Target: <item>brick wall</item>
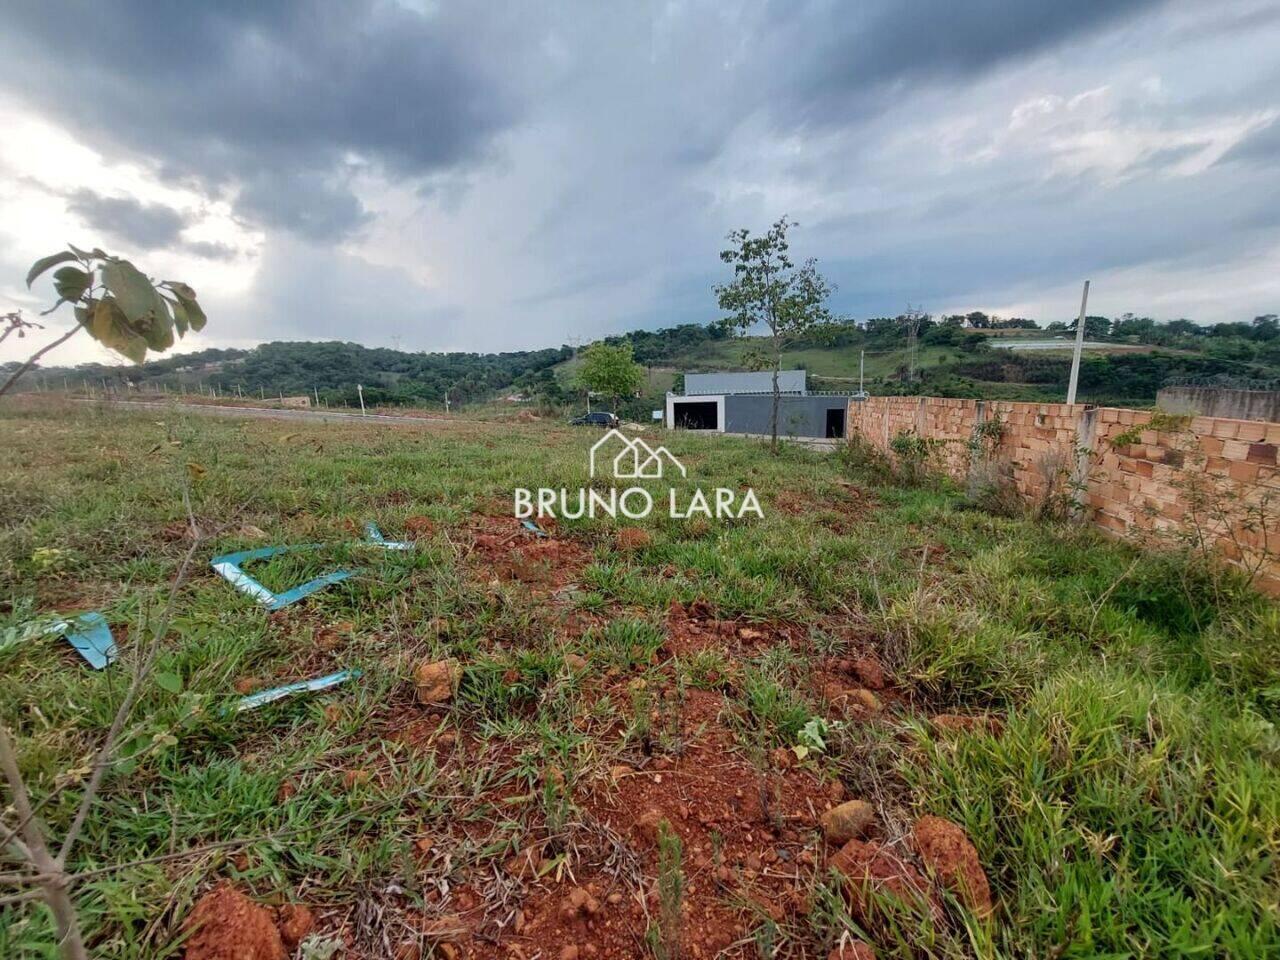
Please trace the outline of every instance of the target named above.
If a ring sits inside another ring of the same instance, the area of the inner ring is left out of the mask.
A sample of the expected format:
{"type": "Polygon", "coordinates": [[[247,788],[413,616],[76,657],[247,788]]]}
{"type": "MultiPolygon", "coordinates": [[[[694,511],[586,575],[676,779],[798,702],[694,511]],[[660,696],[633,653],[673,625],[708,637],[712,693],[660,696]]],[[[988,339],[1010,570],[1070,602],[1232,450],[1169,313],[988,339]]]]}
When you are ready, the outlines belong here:
{"type": "Polygon", "coordinates": [[[958,481],[966,477],[971,456],[969,442],[983,423],[997,418],[1003,424],[995,458],[1006,464],[1019,493],[1031,501],[1044,496],[1055,475],[1069,477],[1081,506],[1094,524],[1113,534],[1141,541],[1171,541],[1201,531],[1226,559],[1250,570],[1260,565],[1256,583],[1266,592],[1280,596],[1280,423],[1205,417],[1156,420],[1163,429],[1141,429],[1152,422],[1153,412],[1114,408],[919,397],[876,397],[850,403],[849,428],[886,453],[894,436],[906,429],[943,442],[938,455],[941,467],[958,481]]]}

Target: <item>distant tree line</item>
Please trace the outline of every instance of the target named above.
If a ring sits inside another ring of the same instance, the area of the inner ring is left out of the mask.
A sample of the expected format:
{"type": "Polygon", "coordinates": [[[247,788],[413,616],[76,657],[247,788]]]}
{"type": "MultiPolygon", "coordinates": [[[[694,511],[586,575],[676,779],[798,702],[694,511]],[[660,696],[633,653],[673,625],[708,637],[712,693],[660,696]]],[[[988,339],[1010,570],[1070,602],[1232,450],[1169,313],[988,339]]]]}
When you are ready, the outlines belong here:
{"type": "MultiPolygon", "coordinates": [[[[355,384],[362,383],[367,403],[442,405],[447,390],[452,405],[488,400],[512,392],[551,407],[582,406],[583,393],[571,379],[557,374],[557,366],[575,355],[572,347],[498,353],[416,353],[337,342],[272,342],[251,350],[213,349],[155,359],[142,366],[81,365],[73,368],[39,367],[22,379],[19,389],[78,387],[82,379],[98,389],[103,381],[120,389],[128,382],[146,389],[163,385],[172,390],[216,387],[222,394],[316,394],[329,404],[357,404],[355,384]]],[[[1035,327],[1033,321],[974,312],[938,317],[922,314],[835,320],[793,341],[789,350],[862,347],[870,353],[905,351],[912,324],[923,360],[909,373],[906,364],[874,386],[875,392],[1055,400],[1064,391],[1070,363],[1064,356],[991,348],[993,329],[1043,329],[1048,337],[1074,334],[1075,320],[1035,327]]],[[[1115,318],[1087,316],[1085,333],[1090,340],[1149,346],[1150,352],[1085,354],[1081,376],[1082,397],[1088,401],[1150,403],[1163,382],[1172,377],[1230,376],[1265,380],[1280,377],[1280,323],[1273,313],[1249,321],[1199,325],[1185,319],[1162,321],[1127,313],[1115,318]]],[[[697,369],[703,365],[724,366],[720,343],[730,336],[720,324],[685,324],[652,331],[634,331],[603,339],[609,345],[630,344],[635,361],[647,368],[697,369]]],[[[642,418],[656,397],[643,396],[625,401],[619,411],[642,418]]],[[[17,365],[0,365],[0,373],[17,365]]]]}

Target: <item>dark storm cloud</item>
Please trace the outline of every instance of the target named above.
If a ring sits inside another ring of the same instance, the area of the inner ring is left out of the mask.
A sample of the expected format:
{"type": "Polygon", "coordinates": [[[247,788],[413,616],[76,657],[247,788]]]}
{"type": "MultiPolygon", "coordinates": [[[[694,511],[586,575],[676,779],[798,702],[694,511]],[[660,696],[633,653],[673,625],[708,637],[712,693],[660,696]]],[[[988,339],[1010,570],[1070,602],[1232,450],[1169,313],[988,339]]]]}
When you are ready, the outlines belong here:
{"type": "Polygon", "coordinates": [[[111,197],[100,195],[89,189],[83,188],[66,197],[68,210],[83,219],[96,235],[103,234],[127,243],[131,251],[147,251],[165,248],[179,249],[202,258],[216,260],[231,260],[238,254],[235,248],[221,242],[184,240],[180,234],[192,221],[190,214],[160,203],[144,203],[129,197],[111,197]]]}
{"type": "MultiPolygon", "coordinates": [[[[164,181],[227,203],[251,231],[224,224],[210,232],[244,249],[182,239],[184,228],[168,223],[174,249],[237,262],[236,283],[209,293],[212,336],[251,338],[334,336],[424,349],[537,347],[584,335],[713,319],[724,233],[739,226],[759,231],[785,212],[801,223],[795,252],[817,258],[840,289],[835,308],[854,317],[900,311],[908,300],[933,309],[1015,292],[1022,300],[1083,277],[1173,262],[1228,263],[1278,244],[1280,124],[1254,129],[1280,110],[1274,66],[1277,0],[859,0],[740,0],[631,4],[385,0],[186,3],[9,0],[0,37],[0,90],[17,115],[36,111],[108,159],[147,167],[164,181]],[[1218,149],[1225,160],[1201,169],[1218,149]]],[[[166,232],[164,213],[138,204],[144,222],[130,231],[151,243],[166,232]]],[[[103,214],[101,197],[80,199],[79,215],[103,214]]],[[[205,216],[222,217],[222,205],[192,200],[205,216]]],[[[58,180],[110,193],[103,183],[58,180]]]]}
{"type": "Polygon", "coordinates": [[[777,19],[789,23],[795,39],[808,38],[812,52],[790,62],[799,63],[791,89],[791,99],[803,116],[829,119],[876,104],[883,106],[886,90],[901,92],[902,87],[936,80],[961,80],[982,74],[1003,63],[1037,53],[1111,25],[1165,0],[1078,0],[1056,3],[1038,3],[1027,0],[915,0],[885,0],[872,4],[847,5],[822,1],[812,4],[798,17],[789,3],[777,7],[777,19]]]}
{"type": "Polygon", "coordinates": [[[426,16],[386,2],[175,3],[115,2],[109,5],[25,0],[7,8],[0,71],[9,85],[98,142],[155,158],[170,176],[193,178],[207,189],[242,190],[238,208],[261,225],[286,227],[313,238],[342,236],[363,222],[365,212],[342,178],[344,168],[365,163],[401,176],[422,174],[476,158],[493,134],[515,116],[515,97],[489,73],[491,32],[470,28],[470,17],[452,7],[426,16]],[[69,24],[90,38],[68,51],[69,24]]]}
{"type": "Polygon", "coordinates": [[[109,233],[142,250],[151,250],[175,244],[187,221],[182,212],[162,204],[145,204],[133,198],[102,196],[89,189],[81,189],[67,198],[68,209],[82,218],[96,231],[109,233]]]}

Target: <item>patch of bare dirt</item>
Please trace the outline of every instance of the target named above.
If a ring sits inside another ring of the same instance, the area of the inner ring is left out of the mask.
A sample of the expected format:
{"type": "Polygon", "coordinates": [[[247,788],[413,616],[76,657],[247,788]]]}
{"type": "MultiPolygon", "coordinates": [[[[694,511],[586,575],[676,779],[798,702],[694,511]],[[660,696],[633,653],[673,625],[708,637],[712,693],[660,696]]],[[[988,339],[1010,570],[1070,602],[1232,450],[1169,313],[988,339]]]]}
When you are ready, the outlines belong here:
{"type": "Polygon", "coordinates": [[[718,618],[707,601],[696,600],[687,605],[674,600],[668,608],[667,623],[667,637],[662,649],[667,656],[683,656],[710,648],[722,648],[727,650],[748,651],[781,643],[794,644],[800,641],[804,632],[802,628],[786,623],[751,623],[718,618]]]}
{"type": "Polygon", "coordinates": [[[532,890],[523,906],[522,933],[506,945],[557,943],[578,948],[578,956],[622,957],[645,954],[644,934],[659,909],[655,883],[659,826],[664,820],[681,839],[686,887],[681,939],[684,956],[712,958],[758,925],[760,911],[779,920],[808,908],[805,891],[817,860],[816,817],[829,802],[825,786],[800,768],[758,770],[737,753],[732,733],[719,721],[724,702],[719,694],[692,689],[681,706],[677,738],[684,746],[679,752],[634,765],[616,765],[580,799],[587,812],[609,831],[623,837],[638,859],[644,879],[637,885],[616,881],[600,862],[576,865],[577,886],[570,889],[546,886],[532,890]],[[734,908],[732,900],[755,905],[754,909],[734,908]]]}
{"type": "Polygon", "coordinates": [[[535,533],[524,528],[510,515],[503,517],[486,517],[472,524],[469,562],[484,576],[501,581],[517,581],[535,588],[556,590],[576,581],[578,575],[591,559],[591,553],[579,543],[559,536],[540,537],[535,533]]]}
{"type": "Polygon", "coordinates": [[[412,540],[428,539],[434,535],[436,530],[436,525],[434,520],[427,516],[415,515],[406,519],[403,525],[406,537],[412,540]]]}

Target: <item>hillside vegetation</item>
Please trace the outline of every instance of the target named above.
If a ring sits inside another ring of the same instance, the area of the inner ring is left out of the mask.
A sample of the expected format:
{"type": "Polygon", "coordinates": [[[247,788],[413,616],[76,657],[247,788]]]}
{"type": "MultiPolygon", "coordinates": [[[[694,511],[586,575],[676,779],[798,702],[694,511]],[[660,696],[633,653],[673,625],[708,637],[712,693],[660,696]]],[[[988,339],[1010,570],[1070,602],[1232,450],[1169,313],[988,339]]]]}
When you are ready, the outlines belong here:
{"type": "MultiPolygon", "coordinates": [[[[517,394],[551,409],[579,408],[585,399],[575,380],[578,363],[571,346],[504,353],[415,353],[336,342],[272,342],[247,351],[214,349],[158,360],[143,367],[88,365],[72,368],[44,368],[24,380],[25,389],[134,384],[141,389],[199,390],[250,397],[309,394],[332,404],[357,403],[356,383],[363,384],[366,403],[442,407],[446,393],[454,407],[517,394]]],[[[1070,363],[1072,327],[1056,323],[1042,330],[1025,321],[1000,321],[982,314],[936,319],[916,314],[914,342],[904,316],[831,325],[784,353],[784,367],[808,369],[812,388],[842,391],[857,389],[860,357],[865,353],[866,387],[873,393],[1058,401],[1065,396],[1070,363]],[[1022,351],[996,348],[991,344],[1061,337],[1061,350],[1022,351]]],[[[1240,381],[1280,380],[1280,326],[1274,316],[1204,327],[1185,321],[1161,323],[1128,315],[1115,320],[1089,316],[1085,332],[1098,347],[1085,352],[1080,381],[1081,401],[1147,407],[1167,380],[1183,377],[1240,381]]],[[[624,404],[621,413],[640,420],[661,406],[665,391],[681,388],[681,372],[748,369],[763,346],[758,338],[730,337],[719,325],[690,324],[653,331],[636,331],[606,339],[611,342],[629,341],[646,374],[642,395],[624,404]]]]}

